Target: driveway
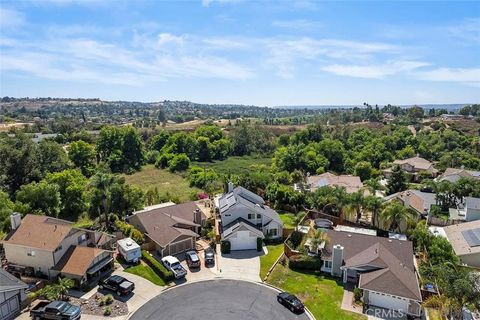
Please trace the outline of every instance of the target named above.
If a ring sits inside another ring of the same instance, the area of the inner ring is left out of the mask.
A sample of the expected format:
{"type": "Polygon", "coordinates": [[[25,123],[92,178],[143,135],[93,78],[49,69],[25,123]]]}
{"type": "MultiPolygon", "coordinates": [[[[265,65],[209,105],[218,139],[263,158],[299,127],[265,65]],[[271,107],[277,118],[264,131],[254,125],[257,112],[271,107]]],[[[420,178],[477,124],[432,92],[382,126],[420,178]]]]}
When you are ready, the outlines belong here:
{"type": "MultiPolygon", "coordinates": [[[[220,254],[216,256],[219,264],[219,276],[224,278],[244,280],[250,281],[261,282],[260,275],[260,257],[264,252],[258,252],[255,250],[247,250],[243,251],[233,251],[229,254],[220,254]]],[[[220,250],[216,251],[220,253],[220,250]]]]}
{"type": "Polygon", "coordinates": [[[129,320],[136,320],[145,319],[154,320],[158,319],[179,320],[250,320],[271,319],[282,320],[309,319],[306,314],[297,315],[292,313],[276,300],[277,291],[267,286],[244,281],[221,279],[211,280],[182,285],[166,291],[146,304],[135,312],[129,320]]]}

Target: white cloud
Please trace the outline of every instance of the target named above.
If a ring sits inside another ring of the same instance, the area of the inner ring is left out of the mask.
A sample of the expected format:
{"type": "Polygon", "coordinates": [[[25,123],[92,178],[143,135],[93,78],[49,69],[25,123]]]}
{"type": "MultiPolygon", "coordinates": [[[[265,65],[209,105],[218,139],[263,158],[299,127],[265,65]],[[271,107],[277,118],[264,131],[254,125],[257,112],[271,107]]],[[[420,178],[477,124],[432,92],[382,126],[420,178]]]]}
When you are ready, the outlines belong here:
{"type": "Polygon", "coordinates": [[[372,79],[380,79],[390,75],[413,71],[414,70],[429,65],[428,63],[420,61],[393,61],[378,65],[345,65],[335,64],[322,67],[322,70],[328,72],[343,76],[372,79]]]}
{"type": "Polygon", "coordinates": [[[480,68],[439,68],[419,73],[416,74],[419,79],[431,81],[452,82],[456,82],[478,87],[480,84],[480,68]]]}
{"type": "Polygon", "coordinates": [[[447,28],[448,32],[453,36],[458,38],[464,41],[472,42],[476,44],[480,44],[480,18],[469,18],[456,25],[447,28]]]}
{"type": "Polygon", "coordinates": [[[19,11],[0,7],[0,28],[13,28],[21,26],[25,23],[25,17],[23,13],[19,11]]]}
{"type": "Polygon", "coordinates": [[[322,27],[321,23],[317,21],[306,20],[302,19],[298,19],[296,20],[276,20],[272,22],[272,27],[291,29],[297,30],[304,29],[317,29],[322,27]]]}
{"type": "Polygon", "coordinates": [[[243,1],[245,0],[202,0],[202,6],[204,7],[208,7],[213,3],[223,4],[234,3],[238,3],[243,1]]]}
{"type": "Polygon", "coordinates": [[[169,44],[183,45],[185,38],[185,36],[176,36],[172,34],[168,33],[161,33],[158,35],[158,39],[157,43],[159,46],[163,46],[169,44]]]}

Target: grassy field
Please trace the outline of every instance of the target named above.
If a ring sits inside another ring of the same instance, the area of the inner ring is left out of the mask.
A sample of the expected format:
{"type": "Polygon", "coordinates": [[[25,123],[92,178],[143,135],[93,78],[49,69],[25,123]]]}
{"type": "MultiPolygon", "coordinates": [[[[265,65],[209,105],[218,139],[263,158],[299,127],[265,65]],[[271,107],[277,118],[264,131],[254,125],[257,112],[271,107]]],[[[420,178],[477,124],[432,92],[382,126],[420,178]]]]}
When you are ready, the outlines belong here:
{"type": "Polygon", "coordinates": [[[206,162],[193,162],[192,165],[214,169],[217,173],[222,174],[235,173],[244,173],[250,171],[253,165],[257,166],[260,165],[270,166],[272,158],[270,157],[247,156],[239,157],[234,156],[222,161],[206,162]]]}
{"type": "Polygon", "coordinates": [[[268,254],[260,257],[261,268],[260,273],[260,278],[263,280],[266,275],[268,271],[272,266],[273,264],[283,252],[283,250],[284,246],[283,243],[276,245],[269,245],[267,246],[268,252],[268,254]]]}
{"type": "Polygon", "coordinates": [[[185,202],[191,200],[191,195],[201,192],[198,188],[191,188],[189,185],[187,180],[180,175],[172,173],[167,170],[155,168],[153,165],[146,165],[142,170],[131,175],[125,175],[126,182],[129,184],[134,185],[140,188],[144,191],[147,191],[156,187],[162,196],[166,196],[175,202],[185,202]]]}
{"type": "Polygon", "coordinates": [[[332,279],[326,278],[316,273],[310,272],[300,272],[294,271],[278,263],[267,281],[269,283],[284,290],[294,294],[301,300],[312,313],[316,319],[329,320],[366,320],[365,316],[345,311],[341,309],[341,304],[344,290],[340,282],[332,279]]]}
{"type": "Polygon", "coordinates": [[[165,286],[166,285],[164,281],[157,275],[153,269],[147,265],[139,264],[140,265],[130,267],[124,270],[126,272],[137,275],[146,279],[157,285],[161,286],[165,286]]]}
{"type": "Polygon", "coordinates": [[[294,217],[295,219],[295,214],[288,212],[284,212],[280,211],[278,212],[279,214],[281,219],[284,224],[284,228],[295,228],[294,217]]]}

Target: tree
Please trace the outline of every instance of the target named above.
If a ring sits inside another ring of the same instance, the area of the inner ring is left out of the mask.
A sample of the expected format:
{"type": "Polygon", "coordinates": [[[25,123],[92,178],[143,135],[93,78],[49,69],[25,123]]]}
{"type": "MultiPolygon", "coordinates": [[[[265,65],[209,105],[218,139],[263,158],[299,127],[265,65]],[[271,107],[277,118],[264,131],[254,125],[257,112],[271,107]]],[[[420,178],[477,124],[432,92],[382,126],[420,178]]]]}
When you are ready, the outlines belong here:
{"type": "Polygon", "coordinates": [[[10,216],[13,211],[14,207],[14,203],[10,200],[8,194],[0,190],[0,239],[4,239],[3,238],[4,233],[10,230],[10,216]]]}
{"type": "Polygon", "coordinates": [[[54,217],[57,217],[61,208],[61,199],[58,184],[50,184],[45,181],[38,183],[34,182],[21,186],[20,190],[17,191],[16,196],[16,200],[27,205],[31,211],[37,214],[43,214],[54,217]]]}
{"type": "Polygon", "coordinates": [[[371,212],[372,214],[372,225],[375,227],[379,227],[379,215],[383,208],[384,204],[383,200],[380,198],[374,195],[367,195],[369,196],[365,197],[364,204],[365,209],[371,212]]]}
{"type": "Polygon", "coordinates": [[[212,159],[213,147],[208,137],[201,136],[197,138],[197,155],[198,161],[202,162],[211,161],[212,159]]]}
{"type": "Polygon", "coordinates": [[[389,195],[398,192],[403,191],[407,189],[406,181],[406,177],[405,173],[399,166],[395,166],[392,170],[390,178],[388,179],[387,186],[387,192],[389,195]]]}
{"type": "Polygon", "coordinates": [[[95,155],[95,148],[90,144],[84,141],[80,140],[79,141],[75,141],[70,144],[68,148],[68,155],[70,159],[76,167],[81,169],[83,175],[88,177],[92,175],[94,170],[94,164],[96,156],[95,155]]]}
{"type": "Polygon", "coordinates": [[[111,200],[110,211],[122,216],[130,215],[137,210],[143,209],[145,196],[142,190],[137,187],[129,185],[125,183],[125,179],[122,177],[116,179],[115,183],[111,186],[111,200]]]}
{"type": "Polygon", "coordinates": [[[38,297],[45,297],[48,301],[62,300],[66,300],[69,289],[73,287],[75,283],[72,279],[64,278],[59,278],[57,283],[47,285],[43,288],[31,294],[31,296],[38,297]]]}
{"type": "Polygon", "coordinates": [[[39,152],[38,150],[39,159],[38,159],[42,174],[43,178],[48,172],[58,172],[66,169],[70,167],[71,165],[67,154],[61,145],[53,141],[46,140],[42,140],[38,146],[39,152]]]}
{"type": "Polygon", "coordinates": [[[410,218],[411,220],[411,215],[408,209],[399,201],[395,199],[386,205],[381,214],[382,218],[384,219],[387,224],[387,229],[395,231],[402,232],[402,227],[403,223],[406,223],[410,218]]]}
{"type": "Polygon", "coordinates": [[[93,193],[92,201],[96,202],[101,205],[92,205],[92,208],[98,208],[98,215],[104,214],[105,224],[108,228],[108,216],[112,197],[112,193],[111,191],[112,187],[115,182],[115,178],[112,174],[105,171],[99,171],[91,178],[90,185],[94,188],[93,193]]]}
{"type": "Polygon", "coordinates": [[[182,153],[180,154],[174,155],[172,159],[168,161],[168,167],[171,172],[180,171],[184,171],[188,169],[190,165],[190,160],[186,154],[182,153]]]}
{"type": "Polygon", "coordinates": [[[75,220],[84,212],[88,211],[89,199],[87,192],[87,186],[88,182],[87,180],[78,169],[68,169],[60,172],[48,174],[44,181],[50,184],[54,184],[58,185],[58,190],[60,194],[61,203],[60,216],[63,218],[70,218],[71,220],[75,220]]]}
{"type": "Polygon", "coordinates": [[[364,192],[359,191],[355,192],[348,195],[348,201],[347,199],[348,205],[346,206],[355,212],[355,220],[357,224],[361,218],[362,214],[362,206],[364,205],[365,199],[363,193],[364,192]]]}
{"type": "Polygon", "coordinates": [[[355,167],[355,175],[359,176],[362,182],[363,181],[370,179],[372,174],[373,169],[370,163],[370,162],[365,161],[361,161],[357,163],[355,167]]]}
{"type": "Polygon", "coordinates": [[[167,142],[170,135],[167,131],[163,130],[156,135],[151,138],[149,146],[150,149],[153,150],[161,151],[167,142]]]}

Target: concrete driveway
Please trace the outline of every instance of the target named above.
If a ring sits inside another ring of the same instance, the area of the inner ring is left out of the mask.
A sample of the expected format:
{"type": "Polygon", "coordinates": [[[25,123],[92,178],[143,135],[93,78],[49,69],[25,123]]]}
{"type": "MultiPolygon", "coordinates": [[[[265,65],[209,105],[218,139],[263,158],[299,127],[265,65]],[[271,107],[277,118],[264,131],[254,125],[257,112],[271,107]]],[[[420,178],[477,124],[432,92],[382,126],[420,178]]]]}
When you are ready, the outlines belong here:
{"type": "MultiPolygon", "coordinates": [[[[244,251],[233,251],[229,254],[218,254],[217,258],[219,265],[219,276],[224,278],[244,280],[259,282],[261,282],[260,275],[260,257],[264,252],[258,252],[255,250],[246,250],[244,251]]],[[[220,250],[216,251],[220,253],[220,250]]]]}
{"type": "Polygon", "coordinates": [[[276,298],[277,291],[267,286],[261,284],[237,280],[215,279],[216,280],[205,281],[179,286],[166,291],[143,306],[133,314],[130,320],[144,319],[155,320],[227,320],[261,320],[266,319],[285,320],[310,319],[305,313],[298,315],[293,313],[278,302],[276,298]]]}

